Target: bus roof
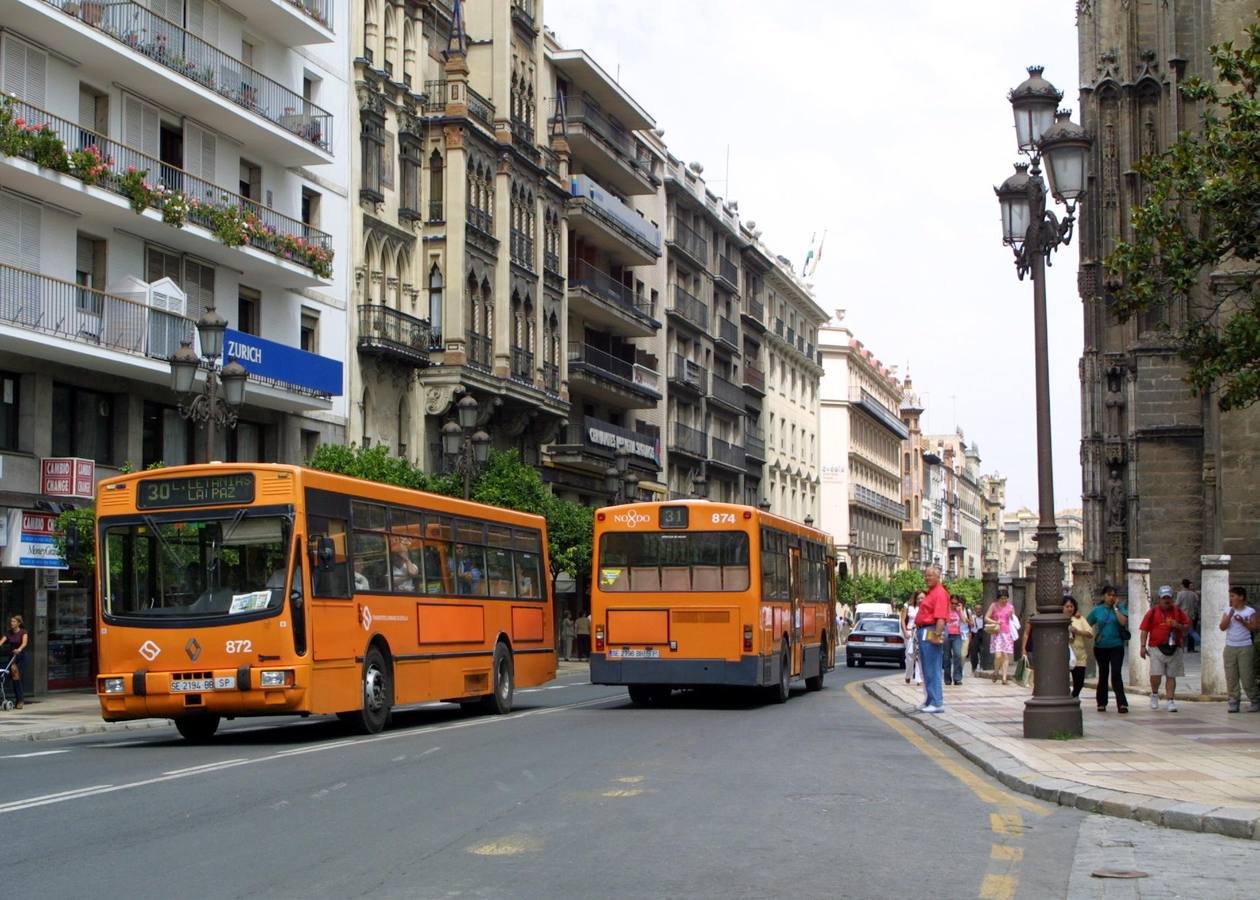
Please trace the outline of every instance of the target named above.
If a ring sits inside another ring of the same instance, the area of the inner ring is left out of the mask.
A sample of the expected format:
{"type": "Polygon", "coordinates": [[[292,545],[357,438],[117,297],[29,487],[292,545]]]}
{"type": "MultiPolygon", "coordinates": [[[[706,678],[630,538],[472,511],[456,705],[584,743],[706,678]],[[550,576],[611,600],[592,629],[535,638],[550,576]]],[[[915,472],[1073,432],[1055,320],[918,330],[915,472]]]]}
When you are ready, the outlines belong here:
{"type": "MultiPolygon", "coordinates": [[[[702,508],[707,511],[735,512],[741,515],[745,512],[751,512],[750,520],[762,525],[772,526],[802,536],[809,536],[826,544],[829,548],[833,548],[833,539],[830,534],[814,527],[764,511],[748,505],[700,499],[686,499],[671,501],[647,501],[600,508],[597,512],[610,512],[660,508],[664,506],[684,506],[692,508],[702,508]]],[[[597,528],[600,521],[597,514],[597,528]]]]}

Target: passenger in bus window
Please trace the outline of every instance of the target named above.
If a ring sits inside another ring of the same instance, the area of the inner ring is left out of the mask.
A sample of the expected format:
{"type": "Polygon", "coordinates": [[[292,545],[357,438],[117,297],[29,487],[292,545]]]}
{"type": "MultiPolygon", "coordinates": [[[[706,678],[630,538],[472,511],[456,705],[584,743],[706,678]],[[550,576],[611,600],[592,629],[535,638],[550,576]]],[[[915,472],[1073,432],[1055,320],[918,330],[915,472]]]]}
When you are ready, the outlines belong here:
{"type": "Polygon", "coordinates": [[[366,574],[364,574],[364,561],[357,556],[354,561],[354,582],[356,590],[368,590],[372,587],[366,574]]]}
{"type": "Polygon", "coordinates": [[[393,590],[411,592],[415,590],[414,581],[420,574],[420,568],[407,556],[405,547],[400,543],[395,542],[391,547],[391,568],[393,579],[393,590]]]}
{"type": "Polygon", "coordinates": [[[481,571],[471,559],[465,558],[461,561],[459,573],[459,588],[461,594],[478,595],[482,593],[481,583],[483,576],[481,571]]]}

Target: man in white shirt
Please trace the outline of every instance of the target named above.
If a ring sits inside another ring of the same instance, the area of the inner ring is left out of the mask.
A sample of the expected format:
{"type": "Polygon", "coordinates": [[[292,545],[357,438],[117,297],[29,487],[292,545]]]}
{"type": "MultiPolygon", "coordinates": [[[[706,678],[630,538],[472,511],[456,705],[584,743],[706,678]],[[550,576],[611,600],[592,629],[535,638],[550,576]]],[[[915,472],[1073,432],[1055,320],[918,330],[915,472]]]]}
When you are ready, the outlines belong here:
{"type": "Polygon", "coordinates": [[[1226,631],[1226,645],[1224,651],[1224,664],[1228,695],[1228,712],[1234,713],[1240,712],[1241,692],[1245,692],[1249,703],[1248,712],[1260,712],[1260,697],[1256,692],[1254,635],[1260,630],[1260,617],[1253,608],[1247,605],[1246,588],[1238,585],[1231,587],[1229,596],[1230,604],[1223,615],[1219,624],[1220,630],[1226,631]]]}

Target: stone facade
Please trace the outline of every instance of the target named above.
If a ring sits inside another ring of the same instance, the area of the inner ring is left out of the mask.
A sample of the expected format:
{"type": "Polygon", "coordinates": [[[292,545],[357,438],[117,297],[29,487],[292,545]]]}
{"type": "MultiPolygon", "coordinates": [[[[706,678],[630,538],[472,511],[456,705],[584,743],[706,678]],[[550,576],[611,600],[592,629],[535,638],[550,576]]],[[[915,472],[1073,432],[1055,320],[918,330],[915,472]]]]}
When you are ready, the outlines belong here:
{"type": "Polygon", "coordinates": [[[1240,39],[1256,8],[1249,0],[1223,0],[1211,4],[1181,0],[1081,0],[1078,4],[1082,122],[1094,139],[1089,188],[1080,216],[1080,293],[1084,304],[1085,346],[1081,362],[1084,553],[1097,583],[1124,584],[1126,558],[1150,558],[1153,581],[1172,584],[1197,572],[1202,554],[1230,554],[1238,581],[1260,583],[1260,544],[1255,535],[1260,483],[1254,476],[1260,407],[1220,414],[1213,395],[1194,396],[1183,380],[1185,368],[1161,323],[1178,327],[1186,313],[1175,305],[1121,323],[1108,310],[1108,281],[1102,261],[1129,232],[1130,212],[1145,190],[1132,168],[1142,155],[1168,147],[1181,129],[1194,129],[1199,110],[1179,96],[1176,85],[1195,75],[1212,77],[1209,49],[1216,42],[1240,39]]]}

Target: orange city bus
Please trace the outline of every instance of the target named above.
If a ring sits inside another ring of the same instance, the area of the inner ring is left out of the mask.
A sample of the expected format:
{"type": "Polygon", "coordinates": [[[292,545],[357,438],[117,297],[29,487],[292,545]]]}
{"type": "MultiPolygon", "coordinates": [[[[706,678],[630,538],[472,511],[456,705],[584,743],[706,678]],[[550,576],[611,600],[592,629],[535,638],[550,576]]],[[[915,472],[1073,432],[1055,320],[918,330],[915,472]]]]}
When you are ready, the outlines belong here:
{"type": "Polygon", "coordinates": [[[802,676],[810,690],[822,689],[825,673],[834,667],[836,640],[834,624],[835,552],[828,534],[747,506],[698,500],[631,504],[602,509],[596,514],[592,622],[591,682],[596,684],[627,685],[632,701],[646,705],[666,697],[672,689],[710,685],[765,686],[778,702],[787,701],[791,679],[802,676]]]}
{"type": "Polygon", "coordinates": [[[141,472],[101,481],[97,500],[98,668],[97,688],[104,720],[172,717],[184,738],[201,741],[212,736],[223,716],[335,713],[365,733],[381,731],[393,707],[438,700],[479,704],[493,713],[510,712],[515,685],[534,686],[555,678],[556,668],[545,522],[541,517],[293,466],[213,463],[141,472]]]}

